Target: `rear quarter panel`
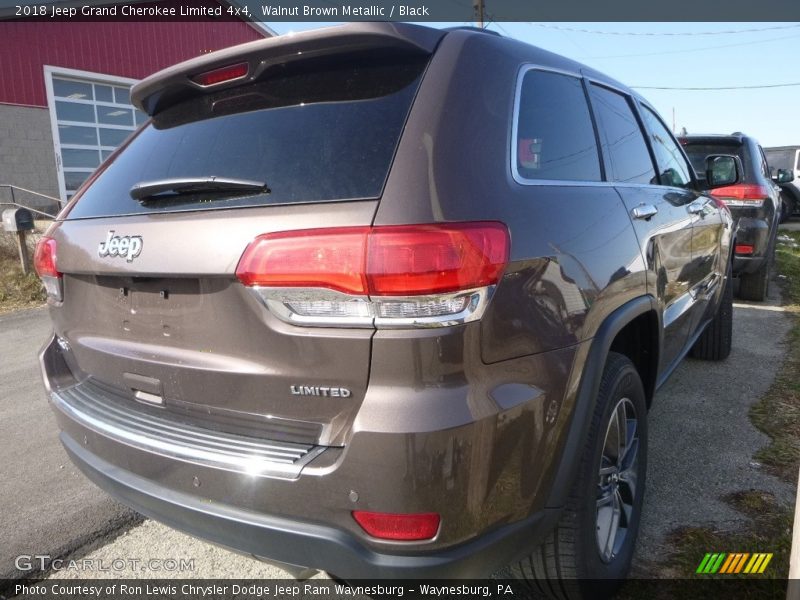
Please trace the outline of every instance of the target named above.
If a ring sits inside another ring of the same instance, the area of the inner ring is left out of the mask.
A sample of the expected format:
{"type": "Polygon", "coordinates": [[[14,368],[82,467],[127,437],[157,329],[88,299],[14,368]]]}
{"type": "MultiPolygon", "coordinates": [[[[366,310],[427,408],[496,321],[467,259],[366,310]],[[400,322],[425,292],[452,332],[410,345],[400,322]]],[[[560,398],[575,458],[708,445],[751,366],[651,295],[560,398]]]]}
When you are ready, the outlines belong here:
{"type": "Polygon", "coordinates": [[[568,346],[591,338],[604,317],[626,301],[646,292],[644,261],[625,206],[612,186],[604,184],[519,185],[511,175],[511,130],[516,80],[522,65],[537,64],[576,72],[581,66],[547,52],[494,36],[455,31],[446,37],[432,60],[407,124],[375,221],[377,225],[415,222],[497,220],[508,224],[512,240],[510,262],[481,326],[481,351],[484,362],[491,363],[568,346]]]}

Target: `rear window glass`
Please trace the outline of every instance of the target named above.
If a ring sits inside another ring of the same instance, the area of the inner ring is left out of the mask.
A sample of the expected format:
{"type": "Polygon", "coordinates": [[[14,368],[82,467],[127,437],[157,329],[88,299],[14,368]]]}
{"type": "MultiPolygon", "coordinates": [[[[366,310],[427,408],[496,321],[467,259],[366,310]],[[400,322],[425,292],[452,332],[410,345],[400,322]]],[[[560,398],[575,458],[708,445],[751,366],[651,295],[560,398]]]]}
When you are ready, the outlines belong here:
{"type": "Polygon", "coordinates": [[[374,57],[367,59],[351,57],[288,69],[265,81],[186,101],[157,114],[84,192],[68,215],[68,219],[147,213],[376,198],[380,196],[399,139],[428,57],[374,57]],[[264,182],[270,191],[233,195],[203,191],[167,193],[142,201],[131,198],[130,189],[137,184],[168,179],[199,179],[213,177],[264,182]]]}
{"type": "Polygon", "coordinates": [[[743,145],[735,144],[718,144],[696,143],[687,142],[682,145],[693,167],[697,173],[705,173],[705,160],[707,156],[714,155],[730,155],[737,156],[741,159],[743,166],[746,170],[746,163],[744,149],[743,145]]]}
{"type": "Polygon", "coordinates": [[[770,167],[777,169],[786,169],[791,170],[795,168],[795,158],[796,150],[764,150],[770,167]]]}
{"type": "Polygon", "coordinates": [[[581,80],[575,77],[539,70],[529,70],[524,76],[520,93],[516,145],[516,171],[523,179],[540,180],[600,181],[601,173],[597,146],[587,100],[581,80]]]}

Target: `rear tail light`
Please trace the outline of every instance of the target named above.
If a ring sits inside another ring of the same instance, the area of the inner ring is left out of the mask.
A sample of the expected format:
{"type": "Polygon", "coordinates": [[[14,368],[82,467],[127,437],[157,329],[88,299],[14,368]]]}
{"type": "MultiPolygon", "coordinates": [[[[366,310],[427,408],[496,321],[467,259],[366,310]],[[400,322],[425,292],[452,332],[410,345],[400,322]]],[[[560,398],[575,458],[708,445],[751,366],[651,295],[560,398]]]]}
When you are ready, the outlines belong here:
{"type": "Polygon", "coordinates": [[[742,255],[752,255],[754,252],[754,246],[749,244],[735,244],[735,253],[742,255]]]}
{"type": "Polygon", "coordinates": [[[434,538],[439,530],[440,520],[440,515],[436,513],[405,514],[382,513],[363,511],[353,511],[353,517],[366,533],[375,538],[399,541],[410,541],[429,540],[434,538]]]}
{"type": "Polygon", "coordinates": [[[247,286],[252,287],[275,314],[291,323],[311,325],[364,326],[442,326],[475,320],[480,317],[507,262],[510,242],[507,227],[495,221],[445,224],[333,228],[274,233],[260,236],[247,248],[237,267],[237,277],[247,286]]]}
{"type": "Polygon", "coordinates": [[[323,288],[350,294],[366,294],[365,260],[367,239],[369,228],[336,228],[274,233],[260,236],[247,248],[237,267],[237,277],[247,286],[323,288]]]}
{"type": "Polygon", "coordinates": [[[770,192],[767,187],[759,184],[736,184],[736,185],[721,187],[711,190],[711,195],[722,200],[730,207],[761,207],[764,201],[770,196],[770,192]]]}
{"type": "Polygon", "coordinates": [[[716,207],[730,214],[730,210],[728,206],[724,200],[715,196],[711,196],[712,200],[716,207]]]}
{"type": "Polygon", "coordinates": [[[62,301],[62,274],[58,272],[56,264],[57,255],[56,246],[57,248],[56,240],[46,236],[41,238],[37,244],[34,256],[34,266],[37,273],[41,279],[47,293],[48,297],[56,301],[62,301]]]}

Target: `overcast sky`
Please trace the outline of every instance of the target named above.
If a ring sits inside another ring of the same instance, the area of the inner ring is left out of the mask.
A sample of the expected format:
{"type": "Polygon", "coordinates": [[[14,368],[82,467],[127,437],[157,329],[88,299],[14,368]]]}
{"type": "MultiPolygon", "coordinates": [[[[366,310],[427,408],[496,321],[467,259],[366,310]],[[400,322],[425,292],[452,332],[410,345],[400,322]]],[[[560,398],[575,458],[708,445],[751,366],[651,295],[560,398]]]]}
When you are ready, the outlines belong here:
{"type": "MultiPolygon", "coordinates": [[[[503,34],[572,58],[603,72],[638,90],[659,110],[667,123],[673,124],[673,109],[676,129],[686,128],[690,133],[729,133],[739,130],[755,137],[765,146],[800,145],[800,23],[492,23],[488,27],[503,34]],[[645,87],[708,88],[776,85],[795,84],[787,87],[704,91],[643,89],[645,87]]],[[[268,23],[276,32],[298,31],[331,24],[321,23],[268,23]]],[[[451,27],[462,23],[429,24],[451,27]]]]}

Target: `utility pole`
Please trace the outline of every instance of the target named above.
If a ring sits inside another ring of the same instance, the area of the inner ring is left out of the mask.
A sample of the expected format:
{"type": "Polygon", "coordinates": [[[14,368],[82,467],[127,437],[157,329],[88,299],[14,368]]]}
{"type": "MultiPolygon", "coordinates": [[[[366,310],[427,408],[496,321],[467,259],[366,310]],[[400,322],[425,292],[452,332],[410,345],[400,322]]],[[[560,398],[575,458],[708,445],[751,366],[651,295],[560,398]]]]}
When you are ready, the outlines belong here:
{"type": "Polygon", "coordinates": [[[484,29],[484,0],[473,0],[474,16],[479,28],[484,29]]]}
{"type": "Polygon", "coordinates": [[[673,105],[672,110],[672,133],[675,134],[676,132],[676,117],[675,108],[673,105]]]}

